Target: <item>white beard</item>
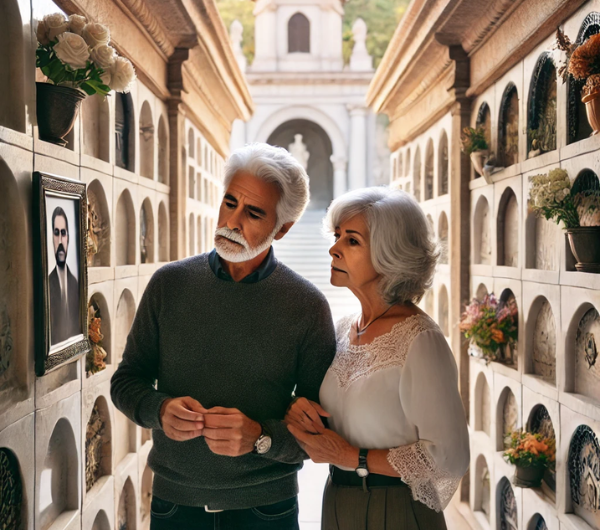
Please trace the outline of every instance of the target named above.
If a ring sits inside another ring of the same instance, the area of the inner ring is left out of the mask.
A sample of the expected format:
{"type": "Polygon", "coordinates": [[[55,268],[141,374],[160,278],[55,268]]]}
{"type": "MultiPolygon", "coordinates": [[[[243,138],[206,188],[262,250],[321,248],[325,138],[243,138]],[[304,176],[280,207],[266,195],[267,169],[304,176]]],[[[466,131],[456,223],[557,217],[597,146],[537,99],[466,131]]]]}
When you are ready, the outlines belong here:
{"type": "Polygon", "coordinates": [[[239,263],[252,260],[271,246],[275,236],[282,227],[276,225],[272,233],[267,236],[265,240],[256,247],[252,248],[241,234],[225,227],[217,228],[215,232],[215,248],[219,256],[225,260],[232,263],[239,263]]]}

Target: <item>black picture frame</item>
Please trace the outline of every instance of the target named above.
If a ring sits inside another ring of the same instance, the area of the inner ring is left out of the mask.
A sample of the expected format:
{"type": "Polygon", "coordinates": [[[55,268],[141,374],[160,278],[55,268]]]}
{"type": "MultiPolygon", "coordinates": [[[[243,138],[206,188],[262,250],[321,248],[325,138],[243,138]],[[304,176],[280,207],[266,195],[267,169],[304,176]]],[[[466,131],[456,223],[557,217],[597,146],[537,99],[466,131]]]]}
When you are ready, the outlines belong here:
{"type": "Polygon", "coordinates": [[[47,173],[34,172],[32,200],[33,213],[34,301],[35,335],[35,371],[37,376],[41,376],[81,357],[90,350],[88,335],[87,309],[87,195],[85,183],[68,178],[47,173]]]}

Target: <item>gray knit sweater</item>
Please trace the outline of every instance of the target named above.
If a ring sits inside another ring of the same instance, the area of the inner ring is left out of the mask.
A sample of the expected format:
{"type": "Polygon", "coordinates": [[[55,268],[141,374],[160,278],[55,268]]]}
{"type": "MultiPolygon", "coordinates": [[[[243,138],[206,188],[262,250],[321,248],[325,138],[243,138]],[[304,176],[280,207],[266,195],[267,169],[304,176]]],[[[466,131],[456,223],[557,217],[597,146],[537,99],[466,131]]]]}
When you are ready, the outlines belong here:
{"type": "Polygon", "coordinates": [[[138,308],[121,362],[111,381],[111,396],[118,409],[140,426],[153,429],[153,443],[148,462],[154,473],[153,493],[162,499],[189,506],[208,506],[212,509],[239,509],[279,502],[297,494],[297,473],[306,457],[282,422],[294,388],[296,394],[317,401],[321,382],[335,354],[335,335],[328,303],[316,287],[281,263],[268,277],[256,283],[246,284],[220,280],[213,274],[205,254],[166,265],[156,272],[148,284],[138,308]],[[266,455],[248,454],[234,458],[213,454],[202,437],[183,442],[173,441],[163,433],[159,419],[160,406],[166,398],[190,395],[207,408],[218,406],[237,408],[252,419],[265,424],[272,434],[272,447],[266,455]]]}

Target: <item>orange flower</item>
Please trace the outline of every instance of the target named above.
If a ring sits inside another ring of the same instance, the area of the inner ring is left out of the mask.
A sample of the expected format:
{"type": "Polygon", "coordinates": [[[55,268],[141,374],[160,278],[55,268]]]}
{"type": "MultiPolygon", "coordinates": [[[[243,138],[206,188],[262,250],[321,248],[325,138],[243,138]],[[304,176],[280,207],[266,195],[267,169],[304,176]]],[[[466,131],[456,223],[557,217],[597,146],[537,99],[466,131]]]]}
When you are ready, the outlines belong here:
{"type": "Polygon", "coordinates": [[[100,330],[101,322],[101,318],[92,318],[90,322],[89,329],[89,337],[95,344],[99,343],[103,339],[103,335],[100,330]]]}
{"type": "Polygon", "coordinates": [[[502,331],[497,329],[492,329],[491,333],[492,337],[492,338],[495,342],[500,343],[504,342],[504,335],[502,331]]]}

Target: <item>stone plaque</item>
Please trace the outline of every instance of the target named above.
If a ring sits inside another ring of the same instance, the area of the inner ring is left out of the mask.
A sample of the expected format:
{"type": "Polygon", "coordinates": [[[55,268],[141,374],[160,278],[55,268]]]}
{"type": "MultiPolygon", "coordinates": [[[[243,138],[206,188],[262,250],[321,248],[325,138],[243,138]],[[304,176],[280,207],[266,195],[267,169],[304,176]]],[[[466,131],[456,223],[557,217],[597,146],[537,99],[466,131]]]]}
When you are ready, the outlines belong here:
{"type": "Polygon", "coordinates": [[[500,493],[498,515],[500,530],[518,530],[517,509],[516,502],[512,488],[508,479],[504,477],[499,483],[500,493]]]}
{"type": "Polygon", "coordinates": [[[489,436],[491,433],[490,425],[491,427],[491,408],[490,389],[486,379],[484,378],[482,387],[481,404],[481,426],[483,431],[489,436]]]}
{"type": "Polygon", "coordinates": [[[4,530],[21,529],[22,489],[22,484],[17,459],[11,451],[4,448],[0,450],[0,529],[4,530]]]}
{"type": "Polygon", "coordinates": [[[586,312],[580,321],[576,335],[575,343],[575,392],[600,401],[600,363],[597,358],[600,345],[600,316],[597,310],[593,308],[586,312]]]}
{"type": "Polygon", "coordinates": [[[545,300],[537,316],[534,327],[533,336],[532,354],[533,358],[533,373],[554,384],[556,383],[556,328],[555,319],[549,302],[545,300]]]}
{"type": "Polygon", "coordinates": [[[547,220],[542,217],[537,217],[535,221],[535,269],[546,270],[558,270],[557,255],[557,246],[562,240],[560,236],[560,228],[553,222],[547,220]]]}
{"type": "MultiPolygon", "coordinates": [[[[512,431],[516,430],[518,421],[518,412],[517,403],[513,392],[509,389],[507,392],[503,407],[503,417],[502,432],[504,436],[511,433],[512,431]]],[[[507,444],[505,440],[505,447],[509,446],[510,442],[507,444]]]]}
{"type": "Polygon", "coordinates": [[[571,495],[576,514],[583,518],[594,528],[600,528],[600,448],[597,437],[590,427],[581,424],[576,430],[571,440],[569,451],[568,464],[571,495]]]}

